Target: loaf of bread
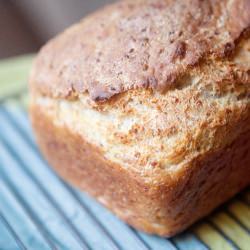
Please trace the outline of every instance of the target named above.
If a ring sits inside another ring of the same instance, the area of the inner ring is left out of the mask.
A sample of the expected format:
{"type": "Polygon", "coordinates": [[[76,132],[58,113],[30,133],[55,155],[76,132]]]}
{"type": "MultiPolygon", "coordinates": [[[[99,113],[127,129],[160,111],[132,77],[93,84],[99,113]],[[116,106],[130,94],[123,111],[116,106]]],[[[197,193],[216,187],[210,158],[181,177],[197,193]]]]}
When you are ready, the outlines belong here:
{"type": "Polygon", "coordinates": [[[30,109],[32,121],[38,144],[45,157],[63,178],[93,196],[122,219],[140,230],[164,236],[171,236],[183,230],[244,188],[250,183],[250,0],[128,0],[115,3],[85,18],[59,35],[42,48],[35,61],[30,79],[31,104],[30,109]]]}

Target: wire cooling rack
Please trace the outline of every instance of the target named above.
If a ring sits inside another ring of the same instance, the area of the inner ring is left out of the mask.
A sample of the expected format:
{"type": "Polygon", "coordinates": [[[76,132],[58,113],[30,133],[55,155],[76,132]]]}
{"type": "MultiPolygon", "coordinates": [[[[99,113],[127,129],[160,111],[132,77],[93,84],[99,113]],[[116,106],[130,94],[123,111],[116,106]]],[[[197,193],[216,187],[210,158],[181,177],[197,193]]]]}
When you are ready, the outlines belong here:
{"type": "Polygon", "coordinates": [[[36,146],[32,133],[25,105],[27,99],[26,91],[19,90],[0,99],[0,250],[19,249],[63,249],[67,250],[82,249],[104,249],[145,250],[149,249],[162,250],[176,249],[185,250],[224,249],[250,249],[250,190],[246,190],[209,216],[180,235],[169,239],[151,236],[135,230],[117,218],[93,199],[73,188],[59,178],[43,159],[36,146]]]}

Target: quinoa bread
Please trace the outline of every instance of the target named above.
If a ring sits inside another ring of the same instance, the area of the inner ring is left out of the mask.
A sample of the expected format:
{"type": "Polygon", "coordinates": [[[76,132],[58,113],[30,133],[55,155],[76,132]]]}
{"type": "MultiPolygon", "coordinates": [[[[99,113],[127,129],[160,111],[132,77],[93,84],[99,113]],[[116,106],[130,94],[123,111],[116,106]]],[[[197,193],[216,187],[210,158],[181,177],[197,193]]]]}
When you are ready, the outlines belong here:
{"type": "Polygon", "coordinates": [[[109,5],[85,18],[50,41],[41,49],[34,63],[29,82],[31,95],[30,114],[38,144],[47,160],[63,178],[91,195],[121,218],[133,226],[146,232],[170,237],[183,230],[250,184],[250,0],[126,0],[109,5]]]}

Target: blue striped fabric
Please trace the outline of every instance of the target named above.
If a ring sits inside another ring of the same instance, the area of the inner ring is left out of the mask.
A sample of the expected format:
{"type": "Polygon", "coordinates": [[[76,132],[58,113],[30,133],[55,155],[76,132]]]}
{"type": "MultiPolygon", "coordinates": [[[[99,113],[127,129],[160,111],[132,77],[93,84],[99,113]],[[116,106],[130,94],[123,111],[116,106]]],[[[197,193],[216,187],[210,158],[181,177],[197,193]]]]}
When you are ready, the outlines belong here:
{"type": "Polygon", "coordinates": [[[21,243],[16,240],[9,229],[8,230],[0,216],[0,230],[3,240],[0,240],[0,249],[5,249],[6,242],[10,242],[8,249],[17,249],[23,246],[33,249],[132,249],[148,249],[166,250],[171,249],[196,250],[209,249],[193,234],[189,233],[185,233],[171,239],[166,239],[141,233],[136,231],[120,220],[91,198],[84,194],[74,189],[60,179],[44,161],[40,155],[34,141],[26,112],[21,108],[14,105],[1,105],[0,110],[0,193],[1,201],[0,210],[4,217],[5,221],[15,229],[14,231],[21,240],[21,243]]]}

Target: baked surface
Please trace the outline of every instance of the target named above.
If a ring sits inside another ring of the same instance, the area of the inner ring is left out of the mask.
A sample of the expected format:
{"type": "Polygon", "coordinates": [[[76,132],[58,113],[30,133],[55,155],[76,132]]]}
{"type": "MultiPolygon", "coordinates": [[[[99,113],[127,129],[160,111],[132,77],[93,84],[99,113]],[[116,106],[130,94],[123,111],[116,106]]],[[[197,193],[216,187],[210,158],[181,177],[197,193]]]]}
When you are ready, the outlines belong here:
{"type": "Polygon", "coordinates": [[[63,177],[92,195],[122,218],[136,227],[148,232],[168,236],[176,234],[248,185],[250,181],[250,43],[249,35],[250,21],[250,5],[248,0],[218,1],[214,0],[202,1],[195,0],[159,1],[123,1],[109,6],[87,17],[48,43],[40,52],[35,62],[30,78],[31,100],[31,115],[38,142],[45,156],[63,177]]]}
{"type": "Polygon", "coordinates": [[[223,69],[224,59],[235,51],[235,47],[250,25],[250,0],[208,0],[204,1],[196,0],[129,0],[121,1],[95,13],[70,28],[48,43],[42,50],[36,61],[36,66],[31,77],[32,81],[41,92],[54,97],[74,97],[81,93],[88,91],[94,100],[105,100],[116,94],[135,88],[151,88],[163,91],[172,88],[177,88],[183,78],[200,75],[200,72],[193,72],[194,69],[204,66],[201,70],[204,75],[220,81],[228,74],[223,69]],[[219,68],[223,72],[213,72],[219,68]]]}

